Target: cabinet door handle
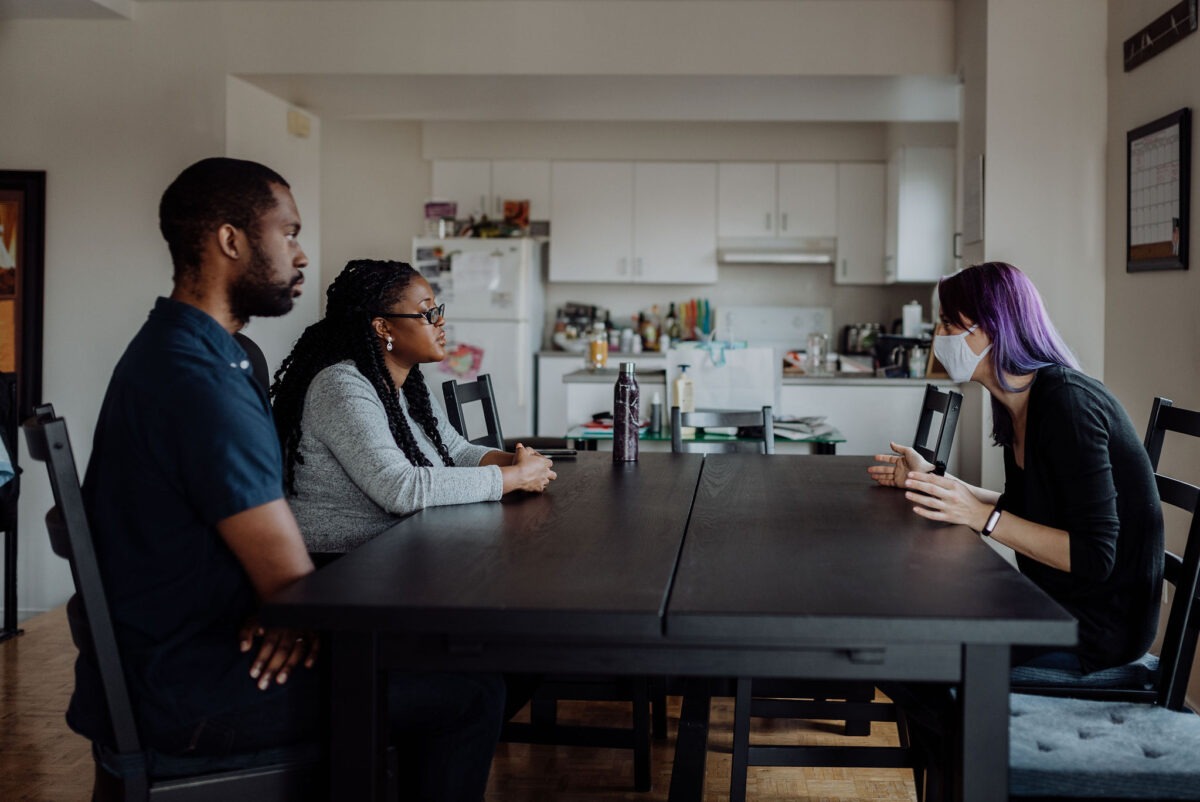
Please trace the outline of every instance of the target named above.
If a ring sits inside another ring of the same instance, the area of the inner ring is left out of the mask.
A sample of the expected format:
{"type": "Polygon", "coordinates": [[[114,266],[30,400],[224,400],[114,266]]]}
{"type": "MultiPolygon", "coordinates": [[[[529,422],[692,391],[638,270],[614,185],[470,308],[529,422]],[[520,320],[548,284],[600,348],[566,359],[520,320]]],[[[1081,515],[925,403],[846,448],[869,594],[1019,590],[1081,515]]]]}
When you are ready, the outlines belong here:
{"type": "Polygon", "coordinates": [[[486,195],[480,195],[480,201],[479,208],[482,210],[486,210],[486,195]]]}
{"type": "Polygon", "coordinates": [[[618,275],[626,275],[628,272],[628,259],[625,257],[621,257],[618,261],[618,275]]]}
{"type": "Polygon", "coordinates": [[[637,257],[634,261],[634,276],[641,276],[643,272],[643,261],[641,257],[637,257]]]}
{"type": "Polygon", "coordinates": [[[771,230],[771,217],[772,217],[771,213],[765,213],[765,230],[769,233],[771,230]]]}
{"type": "Polygon", "coordinates": [[[787,213],[781,213],[781,231],[787,231],[788,227],[788,217],[787,213]]]}
{"type": "Polygon", "coordinates": [[[843,277],[847,277],[847,258],[842,258],[841,261],[841,268],[842,268],[841,272],[843,277]]]}

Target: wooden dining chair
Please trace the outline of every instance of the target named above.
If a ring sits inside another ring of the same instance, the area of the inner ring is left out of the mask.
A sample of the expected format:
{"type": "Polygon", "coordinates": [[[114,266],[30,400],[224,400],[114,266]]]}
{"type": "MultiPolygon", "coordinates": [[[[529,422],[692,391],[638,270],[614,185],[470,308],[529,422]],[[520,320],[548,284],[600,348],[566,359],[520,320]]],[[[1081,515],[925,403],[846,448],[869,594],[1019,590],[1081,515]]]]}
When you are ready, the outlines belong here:
{"type": "Polygon", "coordinates": [[[220,799],[224,802],[249,802],[327,799],[327,770],[321,745],[311,744],[229,756],[225,761],[164,755],[142,748],[101,573],[95,552],[65,421],[56,415],[52,405],[43,405],[23,424],[29,455],[46,464],[55,503],[45,518],[53,551],[69,562],[76,592],[67,607],[71,636],[82,658],[93,663],[100,674],[116,746],[94,745],[95,765],[94,802],[161,800],[191,802],[220,799]],[[124,767],[121,776],[111,773],[102,763],[124,767]]]}
{"type": "Polygon", "coordinates": [[[952,390],[940,391],[935,385],[927,384],[918,419],[917,427],[913,442],[913,448],[924,458],[935,465],[934,474],[944,475],[947,466],[963,398],[962,394],[952,390]]]}
{"type": "MultiPolygon", "coordinates": [[[[1105,700],[1078,697],[1086,694],[1056,695],[1013,693],[1010,699],[1010,798],[1023,800],[1104,799],[1200,799],[1200,717],[1185,707],[1185,695],[1196,653],[1200,600],[1197,581],[1200,574],[1200,486],[1158,476],[1163,501],[1191,512],[1189,534],[1182,558],[1170,555],[1167,572],[1175,586],[1167,634],[1159,660],[1153,699],[1148,703],[1138,694],[1109,693],[1105,700]]],[[[1177,431],[1200,437],[1200,414],[1171,407],[1169,400],[1156,398],[1146,442],[1156,464],[1164,431],[1177,431]]]]}
{"type": "MultiPolygon", "coordinates": [[[[925,783],[925,759],[923,753],[912,746],[904,711],[892,702],[877,698],[875,685],[865,682],[826,682],[740,677],[735,680],[735,694],[730,802],[744,802],[750,766],[849,768],[911,768],[918,788],[925,783]],[[782,718],[802,720],[831,720],[844,722],[843,734],[852,738],[870,736],[873,722],[895,722],[900,740],[898,747],[867,746],[860,744],[802,746],[790,744],[757,745],[751,742],[751,718],[782,718]]],[[[933,410],[943,409],[943,418],[937,430],[938,443],[929,453],[941,456],[944,469],[962,396],[957,393],[942,394],[929,384],[918,430],[928,439],[933,410]]],[[[688,445],[680,436],[681,425],[712,426],[750,424],[728,422],[730,418],[706,418],[704,413],[693,413],[685,418],[676,407],[672,408],[673,451],[688,445]]],[[[709,451],[744,450],[746,443],[692,443],[709,451]],[[740,444],[742,449],[728,448],[740,444]]],[[[763,434],[771,433],[769,407],[763,409],[763,434]]],[[[773,435],[770,443],[754,444],[761,453],[773,453],[773,435]]],[[[738,413],[756,417],[758,413],[738,413]]]]}
{"type": "Polygon", "coordinates": [[[770,455],[775,453],[775,448],[772,407],[766,405],[759,410],[699,410],[683,413],[678,406],[671,406],[671,419],[672,451],[676,453],[721,453],[750,452],[770,455]],[[710,428],[737,428],[741,436],[736,440],[713,442],[697,441],[683,438],[683,427],[692,427],[698,430],[710,428]]]}
{"type": "Polygon", "coordinates": [[[473,444],[486,446],[499,450],[504,450],[504,441],[498,409],[489,374],[480,374],[474,382],[466,382],[460,383],[454,380],[446,380],[442,385],[447,417],[450,423],[457,432],[473,444]],[[479,403],[487,431],[480,435],[473,437],[468,433],[466,404],[479,403]]]}
{"type": "Polygon", "coordinates": [[[239,331],[233,335],[235,339],[247,354],[254,376],[265,391],[269,392],[271,385],[271,376],[266,358],[262,350],[250,337],[239,331]]]}
{"type": "MultiPolygon", "coordinates": [[[[650,787],[651,736],[666,738],[665,692],[648,678],[627,678],[555,675],[533,683],[529,723],[508,722],[500,738],[506,742],[589,746],[633,749],[635,758],[635,788],[647,791],[650,787]],[[565,726],[558,721],[558,703],[565,700],[608,701],[629,701],[632,706],[632,727],[565,726]]],[[[473,443],[501,450],[515,449],[515,442],[506,442],[501,429],[499,413],[489,374],[482,374],[473,382],[445,381],[442,386],[448,420],[459,434],[473,443]],[[480,403],[487,432],[472,439],[468,434],[466,404],[480,403]]],[[[521,443],[536,448],[548,441],[535,438],[522,438],[521,443]]],[[[531,684],[529,677],[510,677],[509,681],[524,686],[531,684]]],[[[565,440],[551,439],[549,447],[564,447],[565,440]]]]}
{"type": "Polygon", "coordinates": [[[1200,438],[1200,412],[1175,407],[1170,399],[1155,397],[1143,443],[1152,464],[1161,501],[1189,514],[1190,526],[1185,539],[1182,556],[1167,550],[1164,554],[1164,580],[1173,589],[1169,615],[1158,655],[1149,653],[1128,664],[1086,674],[1070,670],[1021,666],[1013,668],[1010,679],[1013,688],[1023,693],[1096,699],[1153,702],[1165,693],[1164,703],[1176,710],[1186,692],[1188,676],[1179,672],[1180,663],[1193,660],[1200,629],[1200,602],[1196,599],[1200,578],[1200,520],[1197,516],[1197,492],[1195,486],[1159,472],[1158,467],[1166,435],[1170,432],[1200,438]]]}

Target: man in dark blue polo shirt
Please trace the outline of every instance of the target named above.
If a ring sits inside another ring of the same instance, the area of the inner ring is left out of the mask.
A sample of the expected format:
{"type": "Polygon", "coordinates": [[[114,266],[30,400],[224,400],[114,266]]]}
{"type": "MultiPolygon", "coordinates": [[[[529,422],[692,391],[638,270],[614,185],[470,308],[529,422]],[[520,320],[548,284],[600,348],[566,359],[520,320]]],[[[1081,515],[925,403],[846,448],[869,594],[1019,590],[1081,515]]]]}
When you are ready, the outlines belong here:
{"type": "MultiPolygon", "coordinates": [[[[313,633],[258,628],[253,616],[259,602],[314,569],[283,493],[282,461],[266,390],[254,377],[251,361],[233,336],[253,315],[277,316],[288,312],[299,294],[307,259],[298,242],[300,218],[286,181],[263,165],[231,159],[206,159],[186,169],[163,194],[159,224],[172,254],[174,290],[169,298],[161,298],[115,368],[98,420],[84,493],[143,744],[158,754],[227,758],[292,743],[323,740],[321,681],[314,667],[320,644],[313,633]]],[[[413,789],[416,799],[479,800],[482,795],[503,711],[503,685],[497,677],[395,676],[388,685],[393,728],[399,736],[417,736],[426,749],[413,789]]],[[[95,666],[81,654],[67,721],[100,747],[101,761],[112,736],[95,666]]]]}

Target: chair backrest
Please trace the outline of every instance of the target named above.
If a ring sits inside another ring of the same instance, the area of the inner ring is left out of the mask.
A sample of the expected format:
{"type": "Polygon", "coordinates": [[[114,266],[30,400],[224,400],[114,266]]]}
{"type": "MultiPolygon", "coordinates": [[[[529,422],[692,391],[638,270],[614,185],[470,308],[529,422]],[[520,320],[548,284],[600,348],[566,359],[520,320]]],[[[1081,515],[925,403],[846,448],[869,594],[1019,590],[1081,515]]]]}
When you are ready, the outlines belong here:
{"type": "Polygon", "coordinates": [[[141,751],[129,695],[122,668],[115,634],[84,505],[76,467],[65,421],[56,415],[51,404],[36,407],[34,416],[22,423],[30,458],[46,463],[55,503],[45,518],[53,551],[69,561],[76,592],[68,611],[76,613],[81,602],[84,616],[70,615],[73,638],[81,653],[90,648],[101,678],[118,753],[135,753],[141,751]]]}
{"type": "Polygon", "coordinates": [[[233,336],[245,351],[251,364],[253,373],[264,390],[270,392],[271,379],[267,361],[260,347],[251,339],[241,332],[237,332],[233,336]]]}
{"type": "Polygon", "coordinates": [[[1200,631],[1200,514],[1200,487],[1165,475],[1157,470],[1166,433],[1173,432],[1200,438],[1200,412],[1174,407],[1171,400],[1157,396],[1153,403],[1144,443],[1155,473],[1159,493],[1163,503],[1180,508],[1191,516],[1189,528],[1182,557],[1168,550],[1165,554],[1164,570],[1166,581],[1174,587],[1174,595],[1162,644],[1159,663],[1158,703],[1173,710],[1182,710],[1200,631]]]}
{"type": "Polygon", "coordinates": [[[751,452],[770,455],[775,453],[772,407],[766,405],[759,410],[698,410],[691,412],[682,412],[678,406],[671,406],[671,419],[672,451],[676,453],[714,453],[751,452]],[[735,427],[752,430],[756,435],[737,440],[710,442],[683,439],[683,427],[708,428],[735,427]]]}
{"type": "Polygon", "coordinates": [[[951,390],[943,392],[931,384],[927,384],[912,447],[924,458],[935,465],[935,474],[944,475],[948,461],[963,397],[961,393],[951,390]],[[933,424],[935,412],[940,415],[940,420],[935,430],[933,424]]]}
{"type": "Polygon", "coordinates": [[[450,423],[459,434],[474,444],[487,446],[504,451],[504,441],[497,407],[489,374],[482,374],[473,382],[458,383],[451,379],[442,384],[447,416],[450,423]],[[486,434],[473,438],[467,432],[464,404],[480,402],[487,431],[486,434]]]}

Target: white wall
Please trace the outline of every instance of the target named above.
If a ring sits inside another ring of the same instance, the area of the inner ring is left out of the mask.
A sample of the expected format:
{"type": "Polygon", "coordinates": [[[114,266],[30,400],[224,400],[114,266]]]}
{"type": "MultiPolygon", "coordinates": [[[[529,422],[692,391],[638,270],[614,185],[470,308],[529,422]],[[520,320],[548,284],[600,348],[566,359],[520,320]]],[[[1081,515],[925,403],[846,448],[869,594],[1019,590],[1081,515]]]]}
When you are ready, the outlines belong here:
{"type": "Polygon", "coordinates": [[[324,288],[333,280],[349,260],[358,258],[410,260],[411,239],[422,233],[423,205],[430,197],[431,166],[421,158],[421,128],[419,124],[406,122],[325,120],[322,138],[322,188],[321,197],[323,232],[324,288]]]}
{"type": "MultiPolygon", "coordinates": [[[[0,25],[0,72],[10,79],[0,83],[0,107],[7,109],[1,157],[5,168],[47,170],[43,400],[53,403],[69,423],[76,459],[82,472],[90,454],[92,433],[110,371],[158,296],[171,292],[169,256],[157,228],[157,207],[162,191],[180,170],[200,158],[226,153],[227,51],[222,45],[222,17],[204,4],[154,3],[139,6],[135,22],[20,20],[0,25]]],[[[22,615],[62,604],[72,585],[66,563],[50,553],[42,519],[52,500],[44,470],[22,451],[20,458],[26,470],[19,507],[18,608],[22,615]]],[[[276,132],[232,120],[230,128],[237,141],[234,155],[279,154],[286,165],[279,170],[297,185],[300,211],[313,236],[319,216],[315,139],[309,143],[310,153],[290,151],[276,132]]],[[[260,105],[250,92],[235,89],[231,105],[238,114],[260,105]]],[[[304,302],[315,311],[316,279],[304,302]]],[[[319,265],[320,244],[304,242],[319,265]]]]}
{"type": "MultiPolygon", "coordinates": [[[[967,187],[966,176],[980,153],[985,156],[983,241],[964,244],[964,265],[992,259],[1011,262],[1026,272],[1037,286],[1056,325],[1089,374],[1104,377],[1104,285],[1106,154],[1107,141],[1106,6],[1093,0],[1055,0],[1054,4],[1031,0],[962,0],[958,25],[960,71],[964,80],[960,186],[967,187]]],[[[978,451],[980,483],[995,490],[1003,486],[1001,452],[990,446],[990,416],[986,414],[964,420],[964,465],[978,451]]]]}
{"type": "MultiPolygon", "coordinates": [[[[1162,395],[1187,408],[1200,409],[1200,318],[1196,313],[1200,284],[1196,244],[1200,229],[1200,176],[1197,171],[1196,116],[1200,108],[1200,85],[1192,77],[1200,72],[1200,35],[1192,35],[1126,74],[1121,57],[1123,40],[1167,10],[1156,0],[1124,0],[1109,3],[1108,32],[1108,142],[1106,160],[1109,178],[1106,196],[1106,225],[1109,235],[1104,263],[1107,288],[1105,303],[1105,382],[1129,412],[1139,431],[1145,427],[1153,396],[1162,395]],[[1125,269],[1127,187],[1126,132],[1186,106],[1193,110],[1191,191],[1191,265],[1187,271],[1127,273],[1125,269]]],[[[1194,482],[1200,480],[1200,445],[1171,440],[1165,445],[1160,467],[1166,472],[1194,482]]],[[[1167,527],[1168,545],[1181,551],[1187,524],[1183,517],[1168,510],[1167,527]]],[[[1200,664],[1193,669],[1189,698],[1194,706],[1200,705],[1200,664]]]]}
{"type": "MultiPolygon", "coordinates": [[[[162,191],[177,172],[198,158],[224,152],[224,79],[209,41],[217,29],[211,20],[197,9],[184,7],[165,17],[149,7],[140,11],[138,27],[122,21],[16,21],[0,26],[0,73],[10,77],[0,84],[0,106],[7,110],[3,139],[4,167],[47,170],[43,397],[67,418],[81,471],[90,453],[92,430],[112,367],[158,295],[170,292],[171,262],[157,230],[157,204],[162,191]]],[[[21,453],[25,471],[19,508],[19,610],[43,610],[64,602],[71,584],[66,564],[50,552],[42,520],[52,501],[44,470],[21,453]]]]}
{"type": "Polygon", "coordinates": [[[272,375],[305,328],[319,318],[323,285],[321,238],[321,125],[319,119],[294,109],[279,99],[234,77],[226,79],[226,133],[225,154],[230,157],[248,159],[268,165],[287,180],[301,216],[300,242],[309,260],[302,293],[291,313],[283,317],[252,320],[244,331],[263,350],[272,375]],[[306,137],[290,134],[288,128],[288,110],[304,114],[310,131],[306,137]]]}

